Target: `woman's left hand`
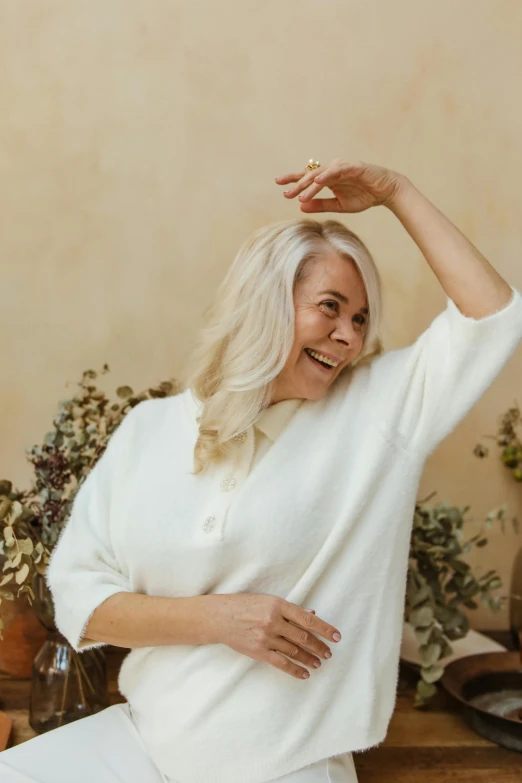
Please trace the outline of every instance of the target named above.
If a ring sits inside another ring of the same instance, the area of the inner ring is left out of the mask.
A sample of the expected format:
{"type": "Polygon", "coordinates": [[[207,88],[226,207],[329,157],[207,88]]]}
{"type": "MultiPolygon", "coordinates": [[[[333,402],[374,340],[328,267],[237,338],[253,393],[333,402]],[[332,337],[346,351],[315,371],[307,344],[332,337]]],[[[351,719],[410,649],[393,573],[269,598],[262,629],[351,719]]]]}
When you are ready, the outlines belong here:
{"type": "Polygon", "coordinates": [[[361,212],[371,207],[381,205],[390,206],[405,177],[395,171],[361,161],[351,162],[335,158],[328,166],[323,166],[310,170],[304,169],[299,172],[276,177],[276,184],[297,183],[283,194],[290,199],[298,195],[302,212],[337,212],[352,213],[361,212]],[[335,198],[314,198],[325,187],[329,187],[335,198]]]}

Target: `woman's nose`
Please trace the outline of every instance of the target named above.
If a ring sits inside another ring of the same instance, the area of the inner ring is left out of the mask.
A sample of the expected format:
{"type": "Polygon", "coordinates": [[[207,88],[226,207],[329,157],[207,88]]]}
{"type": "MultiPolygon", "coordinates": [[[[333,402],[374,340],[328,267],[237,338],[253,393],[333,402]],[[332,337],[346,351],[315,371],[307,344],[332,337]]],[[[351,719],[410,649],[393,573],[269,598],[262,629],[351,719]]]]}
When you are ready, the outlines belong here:
{"type": "Polygon", "coordinates": [[[347,345],[351,344],[356,337],[356,331],[354,325],[349,323],[339,325],[333,334],[332,338],[343,342],[347,345]]]}

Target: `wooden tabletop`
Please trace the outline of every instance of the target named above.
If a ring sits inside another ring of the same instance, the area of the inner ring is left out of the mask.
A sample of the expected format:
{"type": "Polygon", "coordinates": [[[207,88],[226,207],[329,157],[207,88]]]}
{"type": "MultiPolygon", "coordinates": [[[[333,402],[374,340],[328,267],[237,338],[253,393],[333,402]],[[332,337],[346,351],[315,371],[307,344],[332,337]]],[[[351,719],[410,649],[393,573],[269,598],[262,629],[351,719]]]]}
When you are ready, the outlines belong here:
{"type": "MultiPolygon", "coordinates": [[[[383,744],[366,752],[354,754],[359,783],[522,783],[522,754],[502,748],[476,734],[464,721],[459,703],[442,688],[428,708],[420,710],[412,707],[416,676],[408,667],[401,664],[397,700],[387,736],[383,744]]],[[[14,679],[0,673],[0,708],[13,719],[11,745],[20,744],[36,735],[28,723],[28,704],[31,680],[14,679]]],[[[106,648],[109,683],[109,701],[111,705],[125,701],[117,689],[117,677],[121,662],[128,650],[110,646],[106,648]]],[[[512,650],[508,634],[502,632],[486,632],[512,650]]]]}

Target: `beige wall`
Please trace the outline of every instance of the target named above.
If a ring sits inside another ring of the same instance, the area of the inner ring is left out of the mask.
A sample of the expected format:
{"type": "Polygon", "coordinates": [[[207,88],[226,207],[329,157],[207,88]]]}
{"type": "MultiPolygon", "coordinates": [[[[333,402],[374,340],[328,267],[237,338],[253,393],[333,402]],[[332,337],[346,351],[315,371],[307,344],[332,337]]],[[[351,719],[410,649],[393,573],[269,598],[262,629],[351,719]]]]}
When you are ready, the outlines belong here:
{"type": "MultiPolygon", "coordinates": [[[[272,178],[313,158],[355,157],[401,170],[465,232],[510,283],[522,289],[520,198],[522,110],[515,93],[522,67],[522,4],[517,0],[366,1],[340,0],[227,0],[218,4],[212,0],[88,0],[0,1],[0,173],[2,365],[0,391],[0,475],[24,486],[31,476],[23,448],[39,440],[50,425],[57,401],[69,397],[65,382],[76,382],[84,369],[111,365],[107,389],[126,382],[140,389],[180,372],[206,308],[240,243],[258,225],[299,215],[296,202],[286,202],[272,178]]],[[[495,433],[497,415],[522,396],[521,348],[471,413],[427,462],[418,498],[438,489],[438,497],[459,505],[471,504],[476,518],[507,500],[512,513],[522,514],[522,491],[493,458],[480,462],[471,452],[482,433],[495,433]]],[[[386,300],[385,347],[390,349],[411,343],[444,306],[444,293],[415,245],[391,213],[379,209],[342,219],[369,244],[383,273],[386,300]]],[[[494,532],[472,562],[484,568],[495,567],[508,580],[514,552],[522,537],[494,532]]],[[[483,609],[469,613],[475,628],[506,627],[507,612],[494,615],[483,609]]]]}

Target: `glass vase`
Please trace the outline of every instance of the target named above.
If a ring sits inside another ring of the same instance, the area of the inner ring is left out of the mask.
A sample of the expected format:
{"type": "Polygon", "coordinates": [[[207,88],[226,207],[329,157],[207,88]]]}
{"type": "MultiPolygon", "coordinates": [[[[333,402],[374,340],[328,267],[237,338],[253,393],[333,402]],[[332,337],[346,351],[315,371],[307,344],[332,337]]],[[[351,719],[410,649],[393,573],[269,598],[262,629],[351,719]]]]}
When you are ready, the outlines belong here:
{"type": "Polygon", "coordinates": [[[105,653],[98,647],[78,653],[71,646],[65,637],[57,630],[54,620],[54,609],[51,595],[43,576],[37,574],[34,579],[33,588],[35,595],[33,606],[40,621],[48,629],[48,638],[34,659],[32,675],[29,715],[29,722],[34,731],[40,734],[100,711],[109,706],[107,675],[105,653]]]}

